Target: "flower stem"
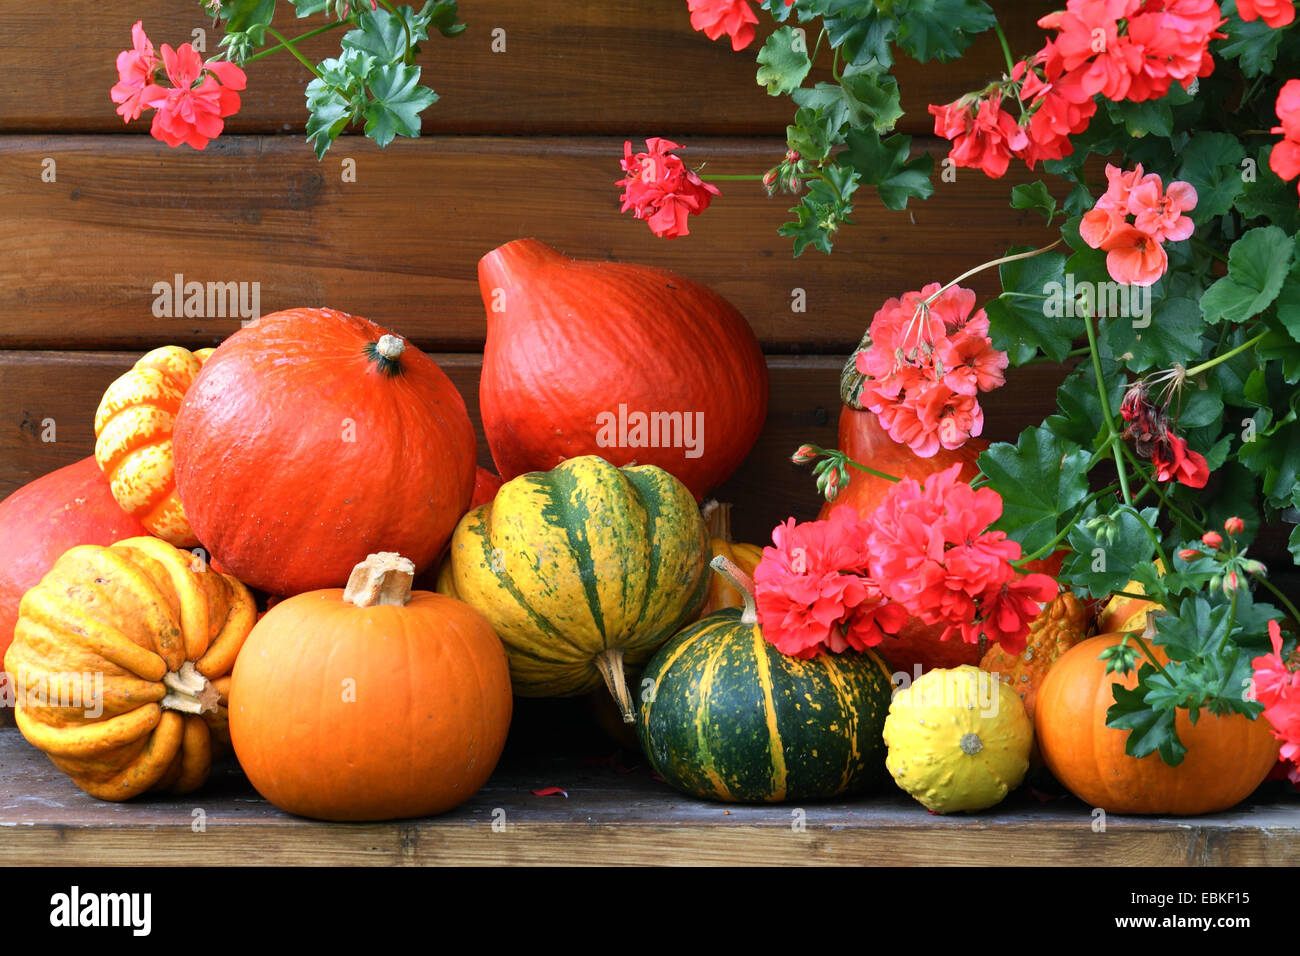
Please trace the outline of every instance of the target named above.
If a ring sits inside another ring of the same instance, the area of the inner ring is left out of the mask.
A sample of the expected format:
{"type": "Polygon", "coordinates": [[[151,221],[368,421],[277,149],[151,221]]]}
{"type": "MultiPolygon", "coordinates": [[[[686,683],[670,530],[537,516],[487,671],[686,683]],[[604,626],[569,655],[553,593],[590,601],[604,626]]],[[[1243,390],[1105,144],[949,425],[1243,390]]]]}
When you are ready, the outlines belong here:
{"type": "Polygon", "coordinates": [[[295,45],[295,41],[290,41],[272,27],[267,25],[264,30],[279,41],[281,46],[286,49],[297,59],[314,75],[318,78],[322,78],[320,73],[317,68],[298,51],[295,45]]]}
{"type": "MultiPolygon", "coordinates": [[[[1098,347],[1091,314],[1085,310],[1083,318],[1088,339],[1094,372],[1097,382],[1098,395],[1109,435],[1112,442],[1119,441],[1119,435],[1109,403],[1105,382],[1101,367],[1098,347]]],[[[1132,498],[1129,488],[1127,476],[1122,454],[1112,446],[1111,451],[1117,471],[1121,494],[1125,503],[1132,507],[1132,498]]]]}
{"type": "Polygon", "coordinates": [[[1020,566],[1027,562],[1036,560],[1052,552],[1056,545],[1065,538],[1077,523],[1087,505],[1117,490],[1117,484],[1112,484],[1088,496],[1081,505],[1073,518],[1051,540],[1029,555],[1024,555],[1013,564],[1020,566]]]}
{"type": "Polygon", "coordinates": [[[845,456],[844,460],[846,464],[850,465],[876,477],[896,483],[902,480],[900,478],[859,463],[845,456]]]}
{"type": "Polygon", "coordinates": [[[994,28],[1002,49],[1007,67],[1009,78],[1014,71],[1015,66],[1008,41],[1000,24],[995,21],[994,28]]]}
{"type": "Polygon", "coordinates": [[[706,181],[761,181],[763,178],[763,174],[712,174],[706,177],[702,175],[700,178],[706,181]]]}
{"type": "Polygon", "coordinates": [[[1186,370],[1184,374],[1185,377],[1192,377],[1200,374],[1252,347],[1268,335],[1268,329],[1227,352],[1207,361],[1186,370]]]}
{"type": "Polygon", "coordinates": [[[289,49],[291,44],[295,44],[311,38],[344,25],[353,25],[353,20],[349,17],[306,32],[287,42],[281,42],[244,59],[244,63],[249,63],[284,49],[289,49]]]}
{"type": "Polygon", "coordinates": [[[989,268],[1010,262],[1034,257],[1050,250],[1061,243],[1064,239],[1059,239],[1050,244],[1028,252],[1005,256],[986,262],[963,273],[926,298],[923,302],[926,306],[930,305],[947,290],[969,277],[989,268]]]}

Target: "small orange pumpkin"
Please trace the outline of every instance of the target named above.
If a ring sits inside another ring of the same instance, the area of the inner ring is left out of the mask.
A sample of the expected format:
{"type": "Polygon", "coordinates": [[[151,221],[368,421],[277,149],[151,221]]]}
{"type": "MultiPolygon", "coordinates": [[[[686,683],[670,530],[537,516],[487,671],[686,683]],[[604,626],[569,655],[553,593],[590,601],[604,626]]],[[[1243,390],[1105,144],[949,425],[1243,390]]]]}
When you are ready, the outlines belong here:
{"type": "Polygon", "coordinates": [[[148,352],[127,372],[114,381],[104,393],[95,416],[94,431],[96,436],[95,459],[109,482],[114,497],[123,510],[134,516],[154,535],[178,547],[192,548],[200,544],[186,517],[176,490],[172,441],[174,419],[184,397],[213,348],[193,352],[178,346],[167,346],[148,352]]]}
{"type": "Polygon", "coordinates": [[[207,777],[213,753],[229,745],[225,703],[230,670],[257,616],[254,599],[242,583],[157,538],[136,536],[105,547],[84,545],[70,548],[21,600],[14,639],[3,660],[17,688],[15,719],[24,736],[87,793],[104,800],[125,800],[155,788],[184,793],[198,788],[207,777]]]}
{"type": "Polygon", "coordinates": [[[341,821],[378,820],[438,814],[463,803],[489,779],[504,746],[513,704],[507,659],[501,643],[486,620],[468,605],[444,595],[411,590],[415,564],[392,553],[373,554],[355,568],[346,587],[304,593],[277,603],[254,628],[231,677],[230,733],[237,757],[254,788],[277,807],[302,816],[341,821]]]}
{"type": "MultiPolygon", "coordinates": [[[[1137,684],[1135,672],[1123,677],[1106,673],[1100,652],[1119,643],[1124,635],[1111,633],[1084,640],[1065,653],[1048,672],[1038,692],[1035,715],[1037,739],[1046,764],[1059,781],[1084,802],[1112,813],[1191,815],[1225,810],[1249,796],[1266,777],[1278,758],[1279,746],[1263,717],[1253,721],[1241,714],[1220,717],[1203,710],[1194,725],[1183,710],[1177,714],[1176,729],[1188,752],[1179,766],[1170,766],[1156,753],[1137,759],[1124,753],[1128,732],[1105,726],[1106,713],[1113,702],[1112,684],[1122,679],[1129,689],[1137,684]]],[[[1152,648],[1163,665],[1168,659],[1158,646],[1152,648]]]]}

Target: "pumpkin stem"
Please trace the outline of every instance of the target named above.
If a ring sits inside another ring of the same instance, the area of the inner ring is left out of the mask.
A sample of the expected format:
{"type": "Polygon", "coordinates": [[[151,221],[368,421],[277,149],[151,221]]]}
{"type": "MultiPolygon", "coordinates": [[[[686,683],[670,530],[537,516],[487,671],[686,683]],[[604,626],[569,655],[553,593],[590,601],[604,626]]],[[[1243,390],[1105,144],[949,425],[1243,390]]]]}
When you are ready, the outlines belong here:
{"type": "Polygon", "coordinates": [[[961,750],[968,755],[973,755],[982,751],[985,747],[977,733],[965,733],[961,738],[959,744],[961,750]]]}
{"type": "Polygon", "coordinates": [[[710,498],[701,508],[701,515],[710,538],[717,538],[729,543],[733,543],[731,534],[730,515],[732,507],[731,503],[722,503],[710,498]]]}
{"type": "Polygon", "coordinates": [[[344,601],[359,607],[368,607],[378,605],[404,606],[409,601],[415,569],[412,561],[394,552],[383,552],[370,555],[352,570],[343,595],[344,601]]]}
{"type": "Polygon", "coordinates": [[[399,360],[405,349],[406,344],[400,337],[390,334],[384,334],[377,343],[368,343],[365,347],[366,356],[376,363],[380,372],[388,376],[399,375],[402,369],[399,360]]]}
{"type": "Polygon", "coordinates": [[[169,690],[161,702],[161,708],[192,714],[200,714],[217,711],[219,706],[220,693],[195,667],[193,662],[186,660],[177,671],[168,672],[163,678],[163,683],[169,690]]]}
{"type": "Polygon", "coordinates": [[[632,697],[627,685],[624,669],[624,649],[620,647],[606,649],[593,660],[620,710],[624,724],[633,724],[636,719],[632,697]]]}
{"type": "Polygon", "coordinates": [[[724,555],[717,555],[710,561],[710,567],[742,595],[744,603],[741,619],[742,624],[753,625],[758,622],[754,594],[753,579],[724,555]]]}

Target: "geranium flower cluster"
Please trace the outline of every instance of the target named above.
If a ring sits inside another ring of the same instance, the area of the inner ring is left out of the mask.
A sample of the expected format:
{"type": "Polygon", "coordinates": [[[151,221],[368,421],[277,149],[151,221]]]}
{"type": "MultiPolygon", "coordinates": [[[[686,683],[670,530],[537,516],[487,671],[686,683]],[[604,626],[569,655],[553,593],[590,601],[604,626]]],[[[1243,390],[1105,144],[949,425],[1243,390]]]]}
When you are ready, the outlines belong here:
{"type": "Polygon", "coordinates": [[[655,136],[646,140],[646,151],[633,154],[630,141],[625,142],[625,151],[621,166],[629,175],[614,184],[623,187],[621,212],[633,211],[635,218],[646,221],[656,237],[672,238],[688,235],[687,217],[697,215],[707,208],[713,197],[721,193],[717,187],[705,182],[694,172],[686,168],[682,160],[670,151],[682,148],[679,144],[655,136]]]}
{"type": "Polygon", "coordinates": [[[1300,774],[1295,765],[1300,758],[1300,672],[1292,671],[1282,656],[1283,643],[1278,621],[1270,621],[1268,627],[1273,652],[1254,658],[1252,664],[1254,671],[1252,683],[1255,697],[1264,707],[1263,716],[1269,723],[1274,737],[1282,742],[1280,757],[1293,763],[1289,776],[1300,787],[1300,774]]]}
{"type": "Polygon", "coordinates": [[[1083,217],[1079,227],[1080,235],[1090,247],[1107,251],[1107,271],[1116,282],[1149,287],[1167,271],[1168,259],[1162,243],[1187,239],[1195,229],[1192,220],[1183,214],[1197,207],[1198,197],[1195,188],[1187,182],[1173,181],[1165,191],[1159,174],[1144,174],[1141,163],[1126,172],[1108,163],[1106,170],[1108,185],[1106,192],[1083,217]]]}
{"type": "Polygon", "coordinates": [[[1010,654],[1023,650],[1030,623],[1058,593],[1057,583],[1044,573],[1023,575],[1010,563],[1021,558],[1020,545],[988,527],[1002,515],[1002,498],[990,488],[975,489],[958,479],[961,465],[955,465],[920,482],[902,479],[872,515],[861,521],[848,508],[834,512],[830,520],[779,525],[754,574],[758,620],[765,637],[786,655],[809,658],[828,650],[834,652],[878,646],[911,616],[931,625],[945,625],[941,640],[959,636],[966,643],[997,642],[1010,654]]]}
{"type": "Polygon", "coordinates": [[[935,118],[935,133],[953,142],[949,157],[956,166],[979,168],[996,179],[1006,172],[1012,155],[1021,159],[1032,169],[1037,161],[1062,158],[1074,150],[1068,138],[1085,130],[1095,112],[1097,95],[1116,101],[1144,101],[1163,97],[1175,82],[1185,88],[1214,69],[1208,47],[1224,20],[1215,0],[1069,0],[1065,9],[1039,19],[1038,25],[1055,33],[1037,53],[1015,65],[1010,78],[948,104],[928,107],[935,118]]]}
{"type": "Polygon", "coordinates": [[[989,321],[983,309],[973,312],[975,292],[956,286],[942,290],[938,282],[886,301],[873,318],[867,334],[871,345],[857,353],[854,366],[865,378],[859,403],[873,412],[893,440],[907,445],[920,457],[932,457],[940,448],[955,449],[983,431],[983,413],[976,395],[1004,385],[1008,354],[994,348],[989,335],[989,321]]]}
{"type": "MultiPolygon", "coordinates": [[[[687,0],[692,29],[702,32],[712,41],[724,35],[730,35],[733,51],[739,51],[747,47],[753,41],[758,18],[753,9],[750,0],[687,0]]],[[[794,0],[787,0],[788,6],[794,0]]]]}
{"type": "Polygon", "coordinates": [[[224,119],[239,111],[241,100],[237,91],[246,88],[246,73],[233,63],[216,60],[203,61],[191,43],[186,43],[175,49],[163,43],[160,58],[142,26],[139,20],[132,27],[133,48],[119,53],[116,63],[120,79],[110,90],[111,99],[118,104],[116,112],[127,122],[137,119],[147,107],[155,109],[150,134],[173,148],[184,143],[196,149],[203,149],[224,130],[224,119]],[[160,66],[171,86],[157,83],[160,66]]]}
{"type": "Polygon", "coordinates": [[[1272,148],[1269,159],[1270,169],[1285,182],[1300,176],[1300,80],[1292,79],[1286,82],[1279,92],[1275,107],[1280,125],[1272,128],[1271,132],[1281,134],[1283,138],[1272,148]]]}
{"type": "Polygon", "coordinates": [[[1175,480],[1192,488],[1203,488],[1208,481],[1209,473],[1208,462],[1201,454],[1191,449],[1183,438],[1175,433],[1166,409],[1153,402],[1144,383],[1138,382],[1129,389],[1121,404],[1120,413],[1126,424],[1124,437],[1133,439],[1135,452],[1140,456],[1151,460],[1157,481],[1164,482],[1175,480]]]}

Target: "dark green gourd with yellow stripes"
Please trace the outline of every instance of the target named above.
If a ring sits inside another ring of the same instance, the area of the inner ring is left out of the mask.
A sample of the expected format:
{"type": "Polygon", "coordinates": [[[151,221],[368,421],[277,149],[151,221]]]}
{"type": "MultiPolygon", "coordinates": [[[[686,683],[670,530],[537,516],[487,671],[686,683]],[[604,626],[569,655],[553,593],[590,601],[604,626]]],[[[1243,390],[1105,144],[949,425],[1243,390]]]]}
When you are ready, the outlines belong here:
{"type": "Polygon", "coordinates": [[[746,609],[727,608],[710,615],[683,630],[654,655],[639,682],[642,693],[637,726],[641,744],[652,767],[668,784],[695,796],[732,802],[757,803],[826,799],[870,790],[887,779],[882,733],[893,690],[888,670],[874,653],[823,654],[809,661],[788,657],[763,638],[758,624],[745,621],[752,609],[751,582],[740,571],[736,585],[747,597],[746,609]]]}
{"type": "Polygon", "coordinates": [[[669,473],[653,466],[616,467],[593,455],[569,459],[550,471],[523,474],[502,485],[494,500],[465,514],[454,533],[449,558],[450,574],[440,575],[439,589],[473,606],[489,620],[506,647],[514,692],[522,696],[571,696],[590,692],[606,681],[630,724],[635,718],[623,675],[624,666],[639,670],[656,649],[698,614],[708,595],[710,550],[705,526],[692,493],[669,473]]]}

